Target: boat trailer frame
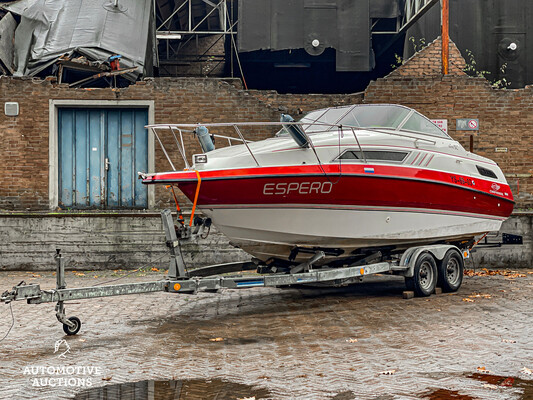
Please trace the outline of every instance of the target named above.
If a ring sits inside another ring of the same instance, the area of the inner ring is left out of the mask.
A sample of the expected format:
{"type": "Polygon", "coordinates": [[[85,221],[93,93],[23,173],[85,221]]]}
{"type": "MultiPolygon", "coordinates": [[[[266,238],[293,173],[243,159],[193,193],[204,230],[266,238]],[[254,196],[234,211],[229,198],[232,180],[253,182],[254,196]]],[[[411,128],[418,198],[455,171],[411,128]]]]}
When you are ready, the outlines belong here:
{"type": "Polygon", "coordinates": [[[381,254],[377,252],[347,266],[332,268],[325,267],[314,269],[313,264],[327,256],[324,250],[317,250],[306,262],[293,266],[288,273],[272,273],[254,276],[219,276],[226,273],[248,271],[261,271],[261,266],[265,270],[273,272],[268,266],[261,265],[258,260],[229,263],[209,266],[187,271],[182,255],[181,244],[202,236],[205,230],[210,228],[211,222],[208,218],[195,217],[193,226],[183,224],[175,225],[170,210],[163,210],[161,215],[170,257],[168,275],[163,279],[154,281],[74,288],[67,288],[62,254],[58,248],[54,256],[56,263],[56,289],[42,290],[39,284],[21,282],[10,291],[6,291],[0,296],[0,301],[7,304],[13,301],[26,300],[28,304],[37,304],[53,302],[57,303],[55,308],[58,321],[63,324],[63,330],[68,335],[77,334],[81,327],[81,321],[76,317],[67,317],[65,307],[67,301],[113,296],[158,292],[193,294],[199,291],[216,291],[220,289],[243,289],[257,287],[275,287],[324,283],[343,284],[359,282],[364,276],[382,273],[390,273],[402,275],[408,278],[412,278],[416,260],[421,253],[429,252],[438,260],[442,260],[446,252],[452,248],[458,250],[456,246],[446,244],[412,247],[403,252],[395,261],[381,261],[381,254]]]}

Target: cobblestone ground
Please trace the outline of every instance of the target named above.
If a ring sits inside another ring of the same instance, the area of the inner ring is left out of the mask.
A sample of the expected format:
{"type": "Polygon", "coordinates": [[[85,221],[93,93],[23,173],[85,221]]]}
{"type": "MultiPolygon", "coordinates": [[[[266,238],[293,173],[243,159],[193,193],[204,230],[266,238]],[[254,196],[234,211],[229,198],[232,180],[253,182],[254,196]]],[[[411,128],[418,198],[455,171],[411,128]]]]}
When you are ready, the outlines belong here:
{"type": "MultiPolygon", "coordinates": [[[[87,369],[65,376],[83,379],[93,387],[148,380],[179,380],[193,386],[192,382],[230,386],[222,392],[197,389],[197,398],[232,399],[247,397],[282,399],[481,399],[533,399],[533,375],[526,374],[533,366],[533,269],[520,271],[524,276],[467,276],[459,293],[435,295],[428,298],[402,299],[403,280],[396,277],[376,277],[352,287],[337,289],[271,289],[225,290],[217,294],[178,295],[159,293],[87,300],[67,305],[67,315],[80,317],[84,325],[78,335],[66,337],[56,319],[53,304],[28,305],[23,302],[12,303],[15,323],[11,333],[0,345],[0,399],[71,398],[86,387],[80,386],[51,386],[54,368],[73,366],[87,369]],[[64,338],[71,349],[62,357],[58,356],[68,348],[61,341],[55,354],[54,344],[64,338]],[[34,386],[37,381],[49,386],[34,386]],[[37,371],[38,365],[49,369],[37,371]]],[[[33,277],[31,273],[0,273],[0,290],[8,289],[22,280],[39,282],[44,289],[54,287],[55,277],[50,273],[33,277]]],[[[70,272],[66,276],[69,287],[89,286],[104,280],[87,271],[83,277],[70,272]]],[[[9,305],[0,304],[0,338],[10,329],[11,317],[9,305]]],[[[159,276],[151,274],[147,276],[129,276],[120,282],[150,280],[159,276]]]]}

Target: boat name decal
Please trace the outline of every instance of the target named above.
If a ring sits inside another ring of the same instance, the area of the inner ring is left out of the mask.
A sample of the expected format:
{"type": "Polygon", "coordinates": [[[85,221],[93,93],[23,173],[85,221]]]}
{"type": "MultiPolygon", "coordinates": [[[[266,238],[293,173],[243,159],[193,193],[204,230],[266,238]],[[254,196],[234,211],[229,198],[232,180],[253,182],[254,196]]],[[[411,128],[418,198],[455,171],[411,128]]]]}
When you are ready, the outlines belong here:
{"type": "Polygon", "coordinates": [[[287,183],[268,183],[264,185],[263,192],[264,195],[287,195],[291,193],[296,193],[304,195],[308,194],[317,193],[327,194],[331,192],[333,185],[331,182],[289,182],[287,183]]]}
{"type": "Polygon", "coordinates": [[[472,179],[459,176],[450,175],[451,181],[456,184],[461,184],[471,186],[475,186],[475,181],[472,179]]]}

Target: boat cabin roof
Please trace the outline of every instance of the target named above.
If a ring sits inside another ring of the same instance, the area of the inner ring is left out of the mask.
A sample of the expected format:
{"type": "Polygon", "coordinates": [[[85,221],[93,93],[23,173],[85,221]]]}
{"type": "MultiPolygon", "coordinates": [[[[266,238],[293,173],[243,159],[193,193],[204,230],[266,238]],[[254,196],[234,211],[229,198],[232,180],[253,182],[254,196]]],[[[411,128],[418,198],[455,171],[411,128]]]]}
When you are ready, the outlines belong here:
{"type": "Polygon", "coordinates": [[[360,104],[354,105],[329,108],[312,111],[300,120],[302,128],[308,133],[322,132],[336,129],[333,125],[347,127],[375,129],[383,129],[399,131],[404,131],[450,139],[450,137],[436,125],[426,117],[414,110],[405,106],[389,104],[360,104]]]}

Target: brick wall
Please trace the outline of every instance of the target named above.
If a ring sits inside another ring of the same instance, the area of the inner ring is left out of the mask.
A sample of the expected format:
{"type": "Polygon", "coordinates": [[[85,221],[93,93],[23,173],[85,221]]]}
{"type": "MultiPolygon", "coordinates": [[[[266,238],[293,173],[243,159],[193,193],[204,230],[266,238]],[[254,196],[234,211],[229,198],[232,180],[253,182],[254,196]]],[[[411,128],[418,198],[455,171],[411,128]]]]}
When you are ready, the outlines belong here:
{"type": "MultiPolygon", "coordinates": [[[[70,89],[65,85],[57,85],[47,81],[28,79],[0,77],[0,102],[17,101],[20,106],[20,116],[8,118],[0,111],[0,166],[2,173],[0,184],[0,209],[13,210],[46,210],[48,206],[48,161],[49,99],[106,100],[155,100],[155,123],[249,121],[275,121],[279,119],[278,106],[295,116],[317,108],[358,103],[363,101],[363,94],[338,95],[297,94],[279,94],[274,91],[243,90],[239,79],[229,80],[201,78],[160,78],[143,81],[124,89],[70,89]]],[[[480,119],[480,130],[474,139],[474,151],[498,161],[508,178],[520,208],[533,207],[533,86],[515,90],[493,89],[485,79],[467,76],[462,70],[465,64],[454,44],[450,43],[451,74],[443,77],[440,72],[440,40],[436,40],[386,77],[371,83],[364,94],[364,101],[368,103],[398,103],[413,107],[431,118],[448,119],[450,134],[468,148],[470,133],[455,131],[455,119],[472,117],[480,119]],[[495,147],[507,147],[507,153],[495,152],[495,147]]],[[[170,196],[164,188],[156,187],[156,207],[166,207],[170,202],[170,196]]],[[[156,143],[156,171],[168,170],[169,166],[156,143]]],[[[181,166],[173,140],[169,135],[163,140],[174,156],[177,166],[181,166]]],[[[198,152],[200,148],[193,137],[187,136],[188,145],[198,152]]],[[[271,130],[255,131],[255,139],[271,134],[271,130]]]]}
{"type": "MultiPolygon", "coordinates": [[[[279,121],[278,106],[286,106],[293,114],[306,113],[313,109],[361,101],[361,95],[280,95],[274,92],[243,91],[239,80],[230,80],[199,78],[160,78],[143,81],[124,89],[70,89],[65,85],[55,85],[48,81],[4,77],[0,77],[0,104],[9,101],[17,101],[20,107],[20,115],[16,117],[7,117],[0,111],[0,165],[2,176],[0,183],[0,209],[11,210],[48,210],[49,116],[49,99],[106,100],[155,100],[155,123],[182,123],[244,121],[279,121]]],[[[169,193],[159,185],[156,189],[156,207],[165,207],[171,203],[169,193]]],[[[176,167],[182,167],[172,136],[168,135],[162,138],[166,148],[171,150],[176,167]]],[[[170,166],[156,143],[156,171],[170,170],[170,166]]],[[[196,139],[189,135],[186,139],[186,145],[192,149],[189,155],[200,151],[196,139]]],[[[255,131],[250,137],[258,139],[272,133],[272,129],[255,131]]],[[[233,133],[227,130],[218,133],[233,133]]]]}

